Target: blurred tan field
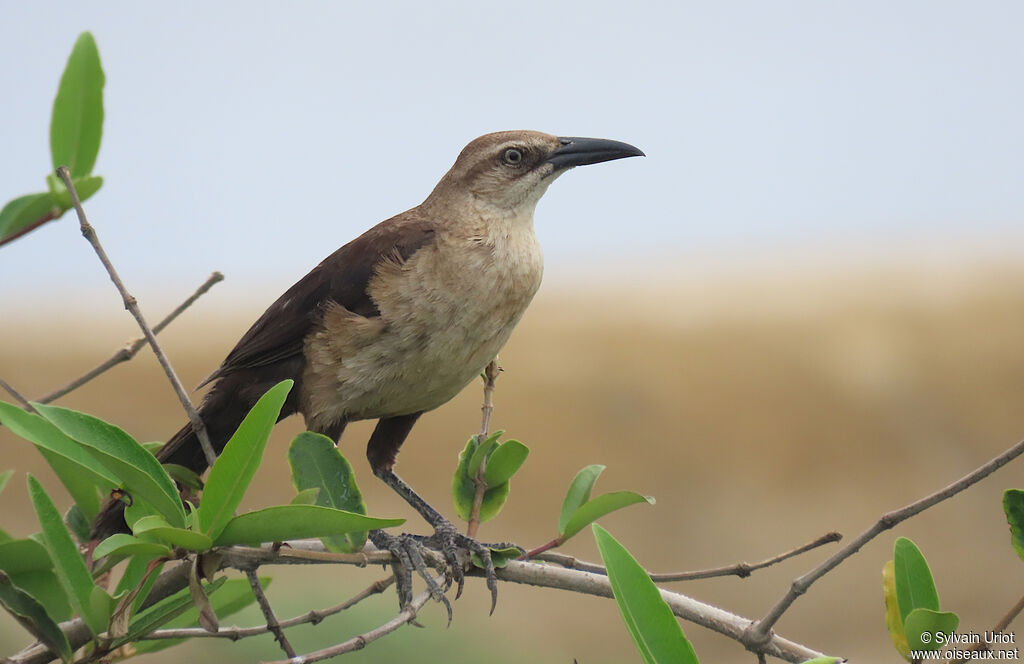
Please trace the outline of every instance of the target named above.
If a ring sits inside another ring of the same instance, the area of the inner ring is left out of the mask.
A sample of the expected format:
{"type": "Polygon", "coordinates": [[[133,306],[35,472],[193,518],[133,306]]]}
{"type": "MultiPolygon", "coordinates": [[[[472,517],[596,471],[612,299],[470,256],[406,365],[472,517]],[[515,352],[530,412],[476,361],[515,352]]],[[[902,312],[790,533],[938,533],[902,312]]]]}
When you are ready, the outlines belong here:
{"type": "MultiPolygon", "coordinates": [[[[503,354],[493,425],[529,445],[533,453],[514,482],[504,513],[481,529],[482,538],[536,546],[553,536],[564,491],[577,469],[592,462],[608,465],[597,490],[631,489],[656,496],[656,506],[634,506],[601,521],[651,571],[674,571],[761,560],[835,529],[852,539],[884,513],[944,486],[1013,444],[1024,434],[1024,267],[1007,264],[938,262],[893,266],[727,271],[650,280],[643,292],[544,287],[503,354]]],[[[1003,489],[1024,486],[1019,460],[971,490],[880,536],[801,597],[776,627],[781,636],[859,662],[899,661],[884,626],[880,573],[896,535],[911,536],[929,558],[944,609],[959,612],[962,631],[989,629],[1024,592],[1024,565],[1011,548],[1000,501],[1003,489]]],[[[340,662],[439,661],[639,662],[612,601],[540,589],[502,585],[496,614],[488,619],[484,584],[472,579],[448,630],[440,607],[426,609],[423,630],[408,628],[340,662]]],[[[0,328],[0,376],[30,396],[39,396],[91,367],[136,333],[112,296],[92,315],[83,306],[60,314],[47,303],[4,311],[0,328]]],[[[60,402],[114,421],[141,440],[161,440],[179,427],[185,417],[151,354],[145,352],[60,402]]],[[[451,518],[448,489],[457,454],[479,424],[480,388],[475,383],[454,401],[422,419],[400,455],[398,472],[451,518]]],[[[267,302],[233,312],[216,288],[161,336],[186,385],[194,385],[218,363],[267,302]]],[[[787,589],[790,581],[836,550],[833,545],[744,578],[671,584],[674,589],[748,617],[761,617],[787,589]]],[[[270,594],[283,617],[334,604],[385,575],[381,569],[274,570],[270,594]]],[[[23,471],[35,473],[67,504],[38,453],[1,429],[2,467],[20,471],[0,497],[0,527],[23,537],[36,529],[24,485],[23,471]]],[[[286,445],[302,424],[294,417],[277,428],[245,508],[287,502],[294,494],[285,460],[286,445]]],[[[372,515],[410,517],[410,530],[424,530],[413,513],[370,474],[362,452],[371,426],[363,422],[346,431],[342,449],[354,464],[372,515]]],[[[396,606],[390,592],[317,626],[297,630],[293,642],[302,651],[364,631],[396,606]]],[[[140,661],[253,661],[281,657],[269,636],[238,644],[204,641],[140,661]]],[[[703,662],[749,662],[754,658],[734,643],[700,627],[682,624],[703,662]]],[[[0,653],[10,653],[28,640],[7,616],[0,618],[0,653]]],[[[599,560],[587,530],[564,548],[585,560],[599,560]]],[[[227,624],[255,624],[259,618],[250,610],[227,624]]]]}

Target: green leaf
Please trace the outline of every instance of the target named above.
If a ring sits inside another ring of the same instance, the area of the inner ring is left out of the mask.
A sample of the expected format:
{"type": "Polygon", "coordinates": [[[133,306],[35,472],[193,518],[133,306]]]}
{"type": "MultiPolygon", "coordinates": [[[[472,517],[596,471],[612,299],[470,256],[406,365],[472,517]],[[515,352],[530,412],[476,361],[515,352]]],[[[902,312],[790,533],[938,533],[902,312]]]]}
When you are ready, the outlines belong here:
{"type": "Polygon", "coordinates": [[[563,542],[576,534],[586,526],[601,517],[630,505],[642,502],[654,504],[654,498],[629,491],[620,491],[601,495],[585,503],[571,515],[559,537],[563,542]]]}
{"type": "Polygon", "coordinates": [[[50,570],[54,567],[49,554],[46,548],[35,539],[13,539],[0,544],[0,569],[12,576],[25,572],[50,570]]]}
{"type": "Polygon", "coordinates": [[[76,178],[87,175],[91,172],[99,151],[104,114],[103,107],[103,88],[105,79],[95,41],[90,33],[84,31],[79,37],[72,51],[60,81],[52,112],[50,132],[51,154],[54,168],[65,164],[70,169],[72,177],[76,178]]]}
{"type": "Polygon", "coordinates": [[[2,492],[10,478],[14,475],[14,469],[0,473],[0,492],[2,492]]]}
{"type": "Polygon", "coordinates": [[[488,459],[485,471],[485,481],[489,487],[495,487],[507,483],[523,464],[529,454],[529,448],[517,440],[512,439],[505,442],[496,448],[488,459]]]}
{"type": "Polygon", "coordinates": [[[898,604],[896,589],[894,566],[894,561],[890,560],[883,567],[883,589],[886,612],[885,616],[887,628],[894,647],[905,660],[911,662],[911,655],[898,604]]]}
{"type": "Polygon", "coordinates": [[[75,611],[81,615],[95,636],[106,630],[109,614],[102,611],[103,606],[97,606],[93,598],[93,591],[96,587],[89,571],[59,513],[40,483],[30,474],[28,478],[29,492],[42,529],[42,536],[53,563],[57,575],[75,611]]]}
{"type": "MultiPolygon", "coordinates": [[[[255,598],[247,579],[230,579],[223,583],[219,590],[209,598],[213,610],[220,619],[225,619],[238,612],[255,602],[255,598]]],[[[189,628],[199,626],[199,616],[194,604],[177,617],[167,622],[161,627],[167,629],[189,628]]],[[[133,646],[136,654],[152,653],[181,643],[187,639],[141,640],[133,646]]],[[[265,590],[271,583],[271,577],[259,577],[260,582],[265,590]]]]}
{"type": "Polygon", "coordinates": [[[317,503],[320,490],[319,488],[313,488],[299,491],[296,495],[289,503],[293,505],[312,505],[317,503]]]}
{"type": "Polygon", "coordinates": [[[91,520],[99,513],[100,501],[96,491],[96,486],[107,492],[120,485],[120,480],[83,447],[50,422],[35,414],[27,412],[9,403],[0,402],[0,421],[14,433],[34,444],[55,472],[85,516],[91,520]]]}
{"type": "Polygon", "coordinates": [[[274,386],[261,397],[246,416],[212,467],[198,512],[199,529],[215,540],[233,516],[260,463],[269,436],[294,381],[286,380],[274,386]]]}
{"type": "Polygon", "coordinates": [[[142,584],[142,588],[136,597],[131,608],[132,613],[137,611],[147,596],[155,583],[163,564],[159,564],[153,572],[147,576],[149,564],[157,557],[150,555],[134,555],[129,560],[115,591],[115,596],[120,597],[126,593],[132,592],[142,584]]]}
{"type": "Polygon", "coordinates": [[[42,605],[31,596],[14,585],[6,574],[0,571],[0,604],[27,630],[66,662],[72,662],[72,650],[64,633],[42,605]]]}
{"type": "Polygon", "coordinates": [[[159,462],[125,431],[96,417],[65,408],[40,404],[33,404],[44,418],[55,425],[68,436],[82,444],[107,469],[122,480],[122,486],[131,495],[143,498],[165,516],[170,524],[176,527],[184,527],[185,513],[174,484],[159,462]]]}
{"type": "Polygon", "coordinates": [[[959,617],[953,612],[940,612],[922,608],[916,608],[909,613],[904,624],[908,645],[911,651],[920,650],[936,651],[941,649],[943,643],[948,642],[946,638],[940,639],[935,636],[938,632],[947,635],[955,631],[959,624],[959,617]],[[926,633],[927,637],[921,638],[926,633]]]}
{"type": "MultiPolygon", "coordinates": [[[[460,519],[469,520],[472,510],[476,489],[476,485],[473,479],[476,473],[470,474],[469,467],[472,459],[482,446],[476,446],[475,439],[471,438],[460,456],[459,462],[452,480],[452,492],[453,502],[460,519]]],[[[507,482],[495,487],[489,487],[484,494],[480,512],[480,522],[485,522],[497,515],[507,499],[511,487],[507,482]]]]}
{"type": "Polygon", "coordinates": [[[196,472],[189,468],[178,464],[164,463],[163,466],[174,481],[180,485],[198,491],[203,490],[204,484],[200,476],[196,472]]]}
{"type": "Polygon", "coordinates": [[[135,535],[145,534],[157,537],[175,546],[194,551],[205,551],[211,549],[214,541],[204,533],[171,526],[161,515],[152,515],[141,518],[133,524],[132,529],[135,535]]]}
{"type": "MultiPolygon", "coordinates": [[[[81,202],[84,202],[91,197],[101,188],[104,181],[102,177],[98,176],[83,176],[72,180],[73,184],[81,202]]],[[[54,196],[54,200],[63,212],[72,208],[73,206],[70,196],[66,188],[61,180],[59,188],[54,196]]]]}
{"type": "Polygon", "coordinates": [[[59,622],[71,619],[73,613],[67,595],[64,590],[53,570],[29,571],[9,576],[14,585],[28,594],[43,605],[50,617],[59,622]]]}
{"type": "Polygon", "coordinates": [[[93,553],[94,559],[99,559],[109,555],[121,556],[130,555],[171,556],[171,548],[160,543],[140,539],[132,535],[119,533],[109,537],[101,542],[95,549],[93,553]]]}
{"type": "Polygon", "coordinates": [[[79,506],[75,503],[68,511],[65,515],[65,523],[76,540],[80,542],[88,542],[91,538],[91,519],[87,518],[79,506]]]}
{"type": "Polygon", "coordinates": [[[467,475],[471,480],[476,477],[480,467],[485,459],[487,459],[498,444],[498,440],[505,430],[497,430],[491,434],[478,445],[476,445],[476,437],[469,439],[474,445],[474,450],[466,468],[467,475]]]}
{"type": "Polygon", "coordinates": [[[0,212],[0,240],[16,233],[31,225],[44,219],[55,219],[59,217],[62,211],[56,204],[50,192],[42,192],[18,197],[8,202],[0,212]]]}
{"type": "Polygon", "coordinates": [[[382,519],[314,505],[283,505],[261,509],[235,517],[229,522],[215,541],[216,546],[254,543],[273,542],[313,537],[319,537],[379,529],[401,525],[405,519],[382,519]]]}
{"type": "MultiPolygon", "coordinates": [[[[517,548],[513,547],[500,548],[488,547],[490,551],[492,563],[495,568],[503,568],[511,561],[516,560],[522,556],[523,552],[517,548]]],[[[474,565],[481,569],[486,568],[477,553],[471,553],[471,559],[474,565]]]]}
{"type": "Polygon", "coordinates": [[[939,600],[929,567],[923,555],[915,544],[907,538],[899,537],[894,544],[894,578],[901,621],[905,627],[908,614],[915,609],[921,608],[939,611],[939,600]]]}
{"type": "Polygon", "coordinates": [[[1019,557],[1024,560],[1024,491],[1017,489],[1011,489],[1004,492],[1003,497],[1003,506],[1010,529],[1011,535],[1011,544],[1019,557]]]}
{"type": "Polygon", "coordinates": [[[559,520],[558,529],[559,533],[564,533],[569,520],[578,509],[585,503],[590,500],[591,493],[594,485],[606,466],[598,464],[594,464],[585,467],[579,471],[571,483],[564,500],[559,520]]]}
{"type": "MultiPolygon", "coordinates": [[[[159,628],[187,611],[193,606],[191,594],[187,587],[180,591],[160,601],[137,614],[130,622],[128,633],[126,637],[115,641],[115,647],[134,640],[159,628]]],[[[222,577],[211,583],[202,585],[207,597],[212,595],[227,582],[227,577],[222,577]]]]}
{"type": "Polygon", "coordinates": [[[697,657],[671,610],[662,598],[659,591],[648,574],[623,546],[601,526],[594,524],[593,531],[603,561],[607,569],[614,596],[632,639],[647,664],[698,664],[697,657]]]}
{"type": "MultiPolygon", "coordinates": [[[[366,507],[356,482],[353,468],[327,436],[305,431],[294,438],[289,449],[288,456],[292,471],[293,482],[299,492],[316,490],[315,505],[366,515],[366,507]]],[[[361,550],[367,538],[367,531],[358,531],[339,536],[321,538],[327,550],[344,553],[361,550]]]]}

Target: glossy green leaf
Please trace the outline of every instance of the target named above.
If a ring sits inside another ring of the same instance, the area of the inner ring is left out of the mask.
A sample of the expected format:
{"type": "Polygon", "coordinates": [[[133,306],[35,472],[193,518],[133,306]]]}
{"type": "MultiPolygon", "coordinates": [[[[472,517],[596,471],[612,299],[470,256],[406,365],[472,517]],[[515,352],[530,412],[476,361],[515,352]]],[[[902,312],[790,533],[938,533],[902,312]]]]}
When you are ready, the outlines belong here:
{"type": "MultiPolygon", "coordinates": [[[[288,456],[292,471],[293,483],[299,492],[313,490],[317,491],[314,504],[365,515],[366,507],[356,482],[353,468],[340,452],[329,437],[305,431],[294,438],[289,449],[288,456]]],[[[367,531],[358,531],[338,536],[330,536],[321,538],[327,550],[344,553],[361,550],[367,538],[367,531]]]]}
{"type": "Polygon", "coordinates": [[[1024,491],[1017,489],[1011,489],[1004,492],[1003,497],[1003,507],[1010,529],[1012,546],[1019,557],[1024,560],[1024,491]]]}
{"type": "Polygon", "coordinates": [[[76,178],[87,175],[91,172],[99,151],[104,116],[103,105],[103,90],[105,79],[95,41],[90,33],[84,31],[76,41],[60,81],[52,112],[50,132],[51,154],[54,168],[65,164],[70,169],[72,177],[76,178]]]}
{"type": "Polygon", "coordinates": [[[54,219],[60,216],[61,210],[56,204],[50,192],[42,192],[18,197],[8,202],[0,211],[0,240],[14,234],[39,221],[54,219]]]}
{"type": "Polygon", "coordinates": [[[935,651],[940,650],[942,646],[949,639],[943,638],[936,638],[936,634],[941,633],[947,636],[956,630],[959,624],[959,619],[957,614],[950,612],[941,612],[920,608],[916,608],[909,613],[905,621],[904,626],[908,645],[911,651],[919,651],[924,650],[935,651]]]}
{"type": "Polygon", "coordinates": [[[234,517],[227,525],[215,541],[216,546],[254,543],[273,542],[329,535],[334,535],[392,527],[403,524],[405,519],[382,519],[314,505],[281,505],[254,511],[234,517]]]}
{"type": "Polygon", "coordinates": [[[71,619],[73,613],[67,595],[53,569],[30,571],[10,575],[11,581],[19,588],[31,596],[43,606],[50,617],[59,622],[71,619]]]}
{"type": "Polygon", "coordinates": [[[900,615],[896,589],[894,566],[894,560],[889,560],[883,567],[883,590],[886,613],[885,618],[887,628],[894,647],[906,661],[911,662],[911,655],[903,625],[903,621],[900,615]]]}
{"type": "Polygon", "coordinates": [[[62,519],[52,501],[41,485],[32,475],[28,475],[29,492],[42,529],[42,537],[49,552],[57,575],[75,611],[83,617],[93,634],[97,635],[106,630],[109,613],[104,614],[93,598],[93,591],[96,587],[89,571],[62,519]]]}
{"type": "MultiPolygon", "coordinates": [[[[480,449],[476,444],[474,439],[470,439],[460,456],[459,462],[452,480],[452,492],[453,502],[457,513],[462,520],[469,520],[471,515],[476,491],[476,485],[472,478],[476,475],[469,472],[470,463],[475,453],[480,449]]],[[[488,521],[498,514],[506,501],[510,490],[510,486],[507,482],[495,487],[489,487],[484,494],[479,516],[482,523],[488,521]]]]}
{"type": "Polygon", "coordinates": [[[118,556],[133,555],[170,556],[172,550],[167,545],[155,542],[143,540],[135,536],[122,533],[118,533],[109,537],[101,542],[95,549],[93,553],[94,559],[98,559],[110,555],[118,556]]]}
{"type": "Polygon", "coordinates": [[[198,512],[199,530],[216,540],[223,529],[232,518],[261,461],[268,438],[294,381],[285,380],[268,390],[257,402],[246,416],[219,456],[211,469],[198,512]]]}
{"type": "Polygon", "coordinates": [[[14,470],[8,470],[0,473],[0,492],[2,492],[10,478],[14,475],[14,470]]]}
{"type": "MultiPolygon", "coordinates": [[[[901,537],[896,540],[894,547],[894,578],[901,622],[906,626],[906,619],[910,612],[919,608],[927,609],[939,612],[939,599],[928,564],[917,546],[909,538],[901,537]]],[[[909,644],[909,631],[907,635],[909,644]]]]}
{"type": "Polygon", "coordinates": [[[34,539],[27,538],[25,539],[13,539],[6,542],[0,543],[0,569],[12,576],[25,572],[47,570],[53,569],[53,565],[49,553],[44,545],[34,539]]]}
{"type": "Polygon", "coordinates": [[[5,573],[0,572],[0,604],[28,631],[66,662],[72,662],[72,650],[66,637],[55,621],[38,601],[15,585],[5,573]]]}
{"type": "MultiPolygon", "coordinates": [[[[212,608],[218,618],[223,619],[227,618],[255,602],[255,598],[247,579],[229,579],[214,594],[209,597],[212,608]]],[[[137,641],[133,647],[137,655],[156,652],[181,643],[187,639],[159,639],[137,641]]],[[[199,615],[195,607],[191,606],[180,615],[164,624],[161,628],[168,629],[189,628],[199,626],[199,615]]],[[[266,589],[271,583],[271,577],[259,577],[261,585],[266,589]]]]}
{"type": "Polygon", "coordinates": [[[471,479],[475,478],[484,460],[488,458],[498,444],[498,440],[505,430],[497,430],[491,434],[476,446],[476,437],[471,438],[470,441],[474,445],[473,452],[469,459],[466,469],[467,476],[471,479]]]}
{"type": "Polygon", "coordinates": [[[204,487],[204,483],[199,475],[191,469],[178,464],[164,463],[163,466],[173,480],[180,485],[198,491],[202,491],[204,487]]]}
{"type": "Polygon", "coordinates": [[[572,537],[585,527],[601,517],[630,505],[643,502],[654,504],[654,498],[629,491],[620,491],[601,495],[585,503],[572,514],[559,536],[563,542],[572,537]]]}
{"type": "Polygon", "coordinates": [[[144,534],[157,537],[173,546],[195,551],[206,551],[213,547],[213,540],[204,533],[196,531],[173,527],[159,515],[152,515],[141,518],[132,525],[133,533],[138,536],[144,534]]]}
{"type": "Polygon", "coordinates": [[[87,518],[94,519],[101,504],[95,488],[108,492],[120,484],[120,480],[81,445],[44,418],[8,403],[0,402],[0,421],[14,433],[34,444],[52,468],[87,518]]]}
{"type": "Polygon", "coordinates": [[[591,493],[594,485],[606,466],[598,464],[594,464],[585,467],[579,471],[571,483],[564,500],[559,520],[558,529],[559,533],[564,533],[569,520],[578,509],[585,503],[590,500],[591,493]]]}
{"type": "Polygon", "coordinates": [[[179,527],[184,526],[185,513],[174,484],[159,462],[128,434],[118,427],[85,413],[59,407],[40,404],[34,404],[44,418],[56,426],[68,436],[85,446],[88,452],[92,455],[115,476],[121,478],[121,486],[130,494],[144,499],[166,517],[170,524],[179,527]]]}
{"type": "Polygon", "coordinates": [[[648,574],[623,546],[601,526],[593,524],[593,532],[612,587],[613,594],[634,643],[647,664],[698,664],[697,657],[671,610],[662,598],[659,591],[648,574]]]}
{"type": "MultiPolygon", "coordinates": [[[[188,588],[184,588],[180,591],[143,610],[131,619],[127,636],[114,642],[115,647],[127,642],[133,641],[142,636],[162,627],[193,607],[192,598],[188,588]]],[[[227,577],[222,577],[211,583],[203,585],[203,589],[207,596],[211,596],[225,584],[227,577]]]]}
{"type": "Polygon", "coordinates": [[[523,464],[529,454],[529,448],[517,440],[512,439],[503,443],[496,448],[488,459],[485,471],[485,481],[489,487],[495,487],[507,483],[523,464]]]}
{"type": "MultiPolygon", "coordinates": [[[[503,568],[511,561],[516,560],[522,556],[523,552],[516,547],[497,548],[489,547],[492,563],[495,568],[503,568]]],[[[484,569],[485,567],[480,557],[475,553],[471,553],[471,559],[473,564],[480,569],[484,569]]]]}

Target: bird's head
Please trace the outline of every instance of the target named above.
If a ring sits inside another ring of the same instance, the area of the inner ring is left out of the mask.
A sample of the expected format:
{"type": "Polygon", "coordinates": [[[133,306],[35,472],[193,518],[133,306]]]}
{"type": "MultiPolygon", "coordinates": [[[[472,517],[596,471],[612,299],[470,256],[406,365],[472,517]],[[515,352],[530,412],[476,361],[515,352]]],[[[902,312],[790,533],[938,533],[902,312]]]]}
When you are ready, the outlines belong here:
{"type": "Polygon", "coordinates": [[[431,198],[443,193],[447,197],[471,196],[477,205],[514,213],[530,213],[551,182],[557,177],[573,167],[635,156],[643,156],[644,152],[631,145],[613,140],[571,137],[559,137],[535,131],[520,130],[490,133],[473,140],[462,151],[453,166],[438,185],[431,198]]]}

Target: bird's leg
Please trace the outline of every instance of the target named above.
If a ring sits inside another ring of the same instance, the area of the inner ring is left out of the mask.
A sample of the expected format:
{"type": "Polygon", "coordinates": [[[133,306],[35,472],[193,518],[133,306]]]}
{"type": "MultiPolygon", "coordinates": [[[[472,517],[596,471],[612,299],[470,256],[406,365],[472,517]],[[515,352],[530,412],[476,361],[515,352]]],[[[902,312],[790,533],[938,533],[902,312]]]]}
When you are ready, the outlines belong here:
{"type": "MultiPolygon", "coordinates": [[[[397,538],[378,531],[371,534],[375,545],[390,550],[395,556],[395,548],[400,547],[406,550],[415,542],[440,551],[448,565],[452,579],[458,583],[457,598],[461,595],[464,584],[464,561],[459,558],[459,549],[477,555],[483,563],[488,586],[492,599],[491,612],[493,613],[497,598],[497,578],[489,547],[459,532],[457,528],[421,497],[392,470],[398,450],[420,414],[416,413],[410,415],[380,419],[368,443],[367,455],[375,475],[388,485],[422,516],[434,529],[434,534],[425,538],[397,538]]],[[[403,563],[404,571],[395,570],[401,600],[404,604],[411,595],[411,569],[403,563]],[[408,597],[403,597],[403,587],[409,592],[408,597]],[[405,579],[397,578],[404,573],[405,579]]],[[[402,562],[401,553],[395,557],[402,562]]]]}

